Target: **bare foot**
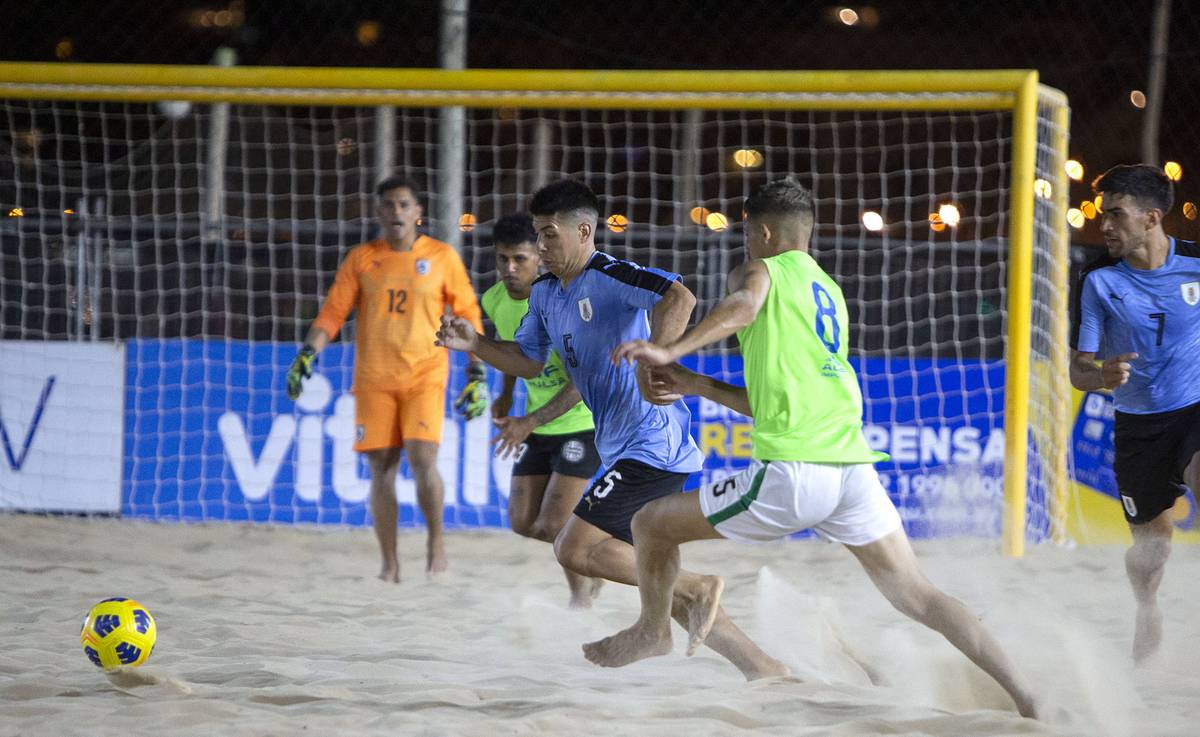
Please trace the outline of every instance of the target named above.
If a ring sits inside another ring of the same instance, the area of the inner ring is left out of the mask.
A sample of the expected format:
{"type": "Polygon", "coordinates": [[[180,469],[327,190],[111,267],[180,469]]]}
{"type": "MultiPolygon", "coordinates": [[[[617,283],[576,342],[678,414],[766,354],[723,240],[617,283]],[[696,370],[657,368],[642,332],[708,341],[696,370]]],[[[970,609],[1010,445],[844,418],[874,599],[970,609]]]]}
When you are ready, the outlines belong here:
{"type": "Polygon", "coordinates": [[[569,604],[569,608],[577,610],[588,609],[592,607],[593,603],[604,583],[604,580],[600,578],[586,578],[578,590],[573,590],[569,604]]]}
{"type": "Polygon", "coordinates": [[[396,583],[400,583],[400,569],[398,560],[396,561],[384,562],[378,577],[381,581],[396,583]]]}
{"type": "Polygon", "coordinates": [[[645,658],[665,655],[671,652],[672,644],[669,622],[665,629],[653,632],[643,626],[640,621],[635,625],[612,636],[582,646],[585,657],[592,663],[606,667],[620,667],[645,658]]]}
{"type": "Polygon", "coordinates": [[[1163,615],[1156,605],[1147,605],[1138,607],[1133,646],[1133,656],[1135,663],[1141,664],[1157,652],[1161,642],[1163,629],[1163,615]]]}
{"type": "Polygon", "coordinates": [[[701,576],[700,582],[687,603],[687,626],[689,638],[686,653],[687,657],[693,655],[704,642],[712,628],[718,614],[720,598],[723,592],[724,582],[719,576],[701,576]]]}
{"type": "Polygon", "coordinates": [[[1021,716],[1028,718],[1035,719],[1039,719],[1039,706],[1031,693],[1024,693],[1013,697],[1018,711],[1021,716]]]}
{"type": "Polygon", "coordinates": [[[426,573],[431,576],[434,576],[445,572],[448,568],[448,561],[446,557],[444,542],[440,536],[435,539],[429,539],[427,542],[427,558],[426,573]]]}
{"type": "Polygon", "coordinates": [[[786,677],[791,677],[791,673],[790,668],[780,661],[764,655],[764,659],[760,662],[755,664],[750,668],[742,670],[743,674],[747,681],[753,681],[765,678],[786,677]]]}

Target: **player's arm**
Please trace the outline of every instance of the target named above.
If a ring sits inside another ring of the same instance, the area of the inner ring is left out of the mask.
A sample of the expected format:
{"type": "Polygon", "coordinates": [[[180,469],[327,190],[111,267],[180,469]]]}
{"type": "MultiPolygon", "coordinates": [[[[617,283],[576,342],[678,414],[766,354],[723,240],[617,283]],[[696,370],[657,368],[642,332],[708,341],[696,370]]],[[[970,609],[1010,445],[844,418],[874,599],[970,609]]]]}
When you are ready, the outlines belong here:
{"type": "Polygon", "coordinates": [[[752,416],[747,389],[721,381],[712,377],[689,370],[676,362],[656,370],[651,386],[652,391],[659,393],[671,393],[697,395],[718,403],[746,416],[752,416]]]}
{"type": "Polygon", "coordinates": [[[613,361],[618,362],[623,359],[630,362],[636,361],[653,366],[662,366],[673,363],[681,357],[729,336],[753,322],[765,301],[771,284],[768,271],[761,261],[748,261],[734,269],[729,278],[730,293],[723,299],[694,327],[675,340],[659,341],[653,334],[651,341],[628,341],[616,347],[612,354],[613,361]]]}
{"type": "Polygon", "coordinates": [[[1076,389],[1083,391],[1112,390],[1128,382],[1132,366],[1130,362],[1138,357],[1138,353],[1130,352],[1110,357],[1098,364],[1096,358],[1096,350],[1101,344],[1101,339],[1104,333],[1104,321],[1105,309],[1093,279],[1086,274],[1075,291],[1077,301],[1071,339],[1072,356],[1069,365],[1069,375],[1071,383],[1076,389]]]}
{"type": "Polygon", "coordinates": [[[518,451],[519,447],[536,428],[542,426],[563,415],[583,400],[573,382],[569,382],[545,404],[533,412],[523,417],[501,417],[494,422],[501,431],[496,440],[496,455],[503,458],[518,451]]]}
{"type": "Polygon", "coordinates": [[[1073,350],[1069,368],[1070,379],[1073,387],[1081,391],[1097,391],[1103,389],[1112,390],[1126,383],[1129,379],[1132,366],[1130,362],[1138,357],[1137,353],[1131,352],[1108,358],[1101,363],[1097,363],[1094,352],[1073,350]]]}
{"type": "Polygon", "coordinates": [[[453,350],[470,353],[504,373],[523,378],[534,378],[542,372],[546,360],[537,360],[526,355],[517,342],[496,340],[478,333],[471,322],[464,318],[456,316],[443,316],[435,344],[453,350]]]}
{"type": "Polygon", "coordinates": [[[507,374],[503,374],[503,383],[501,393],[493,400],[492,409],[492,413],[493,419],[505,418],[511,410],[513,402],[513,395],[515,388],[517,377],[507,374]]]}
{"type": "Polygon", "coordinates": [[[304,343],[290,367],[286,379],[288,397],[295,401],[302,391],[302,380],[311,376],[316,357],[336,335],[356,303],[359,295],[355,251],[338,268],[334,282],[326,296],[323,306],[307,332],[304,343]]]}

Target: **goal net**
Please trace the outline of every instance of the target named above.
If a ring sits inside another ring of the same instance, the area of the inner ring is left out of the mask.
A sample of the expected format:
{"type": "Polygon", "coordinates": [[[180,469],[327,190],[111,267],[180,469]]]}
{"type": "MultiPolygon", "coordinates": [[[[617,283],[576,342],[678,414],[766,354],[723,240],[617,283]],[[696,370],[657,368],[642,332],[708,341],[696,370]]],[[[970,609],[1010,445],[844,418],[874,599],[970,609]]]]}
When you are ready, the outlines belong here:
{"type": "MultiPolygon", "coordinates": [[[[812,188],[818,208],[813,255],[843,288],[851,314],[850,353],[860,371],[868,441],[892,457],[878,468],[912,535],[1003,535],[1010,545],[1060,536],[1065,478],[1066,102],[1029,72],[716,74],[224,69],[0,65],[0,243],[1,406],[4,452],[0,508],[100,512],[167,520],[368,523],[367,470],[353,451],[353,321],[320,359],[317,375],[297,404],[286,399],[283,376],[348,249],[373,237],[372,192],[375,182],[396,171],[423,184],[427,232],[459,246],[479,293],[495,282],[489,224],[524,207],[537,186],[560,177],[580,178],[598,192],[604,207],[600,247],[615,256],[681,273],[704,314],[724,294],[726,273],[742,259],[741,202],[758,184],[790,174],[812,188]],[[449,139],[443,105],[463,105],[462,126],[449,139]]],[[[490,458],[488,420],[448,420],[440,454],[449,526],[505,525],[508,467],[490,458]]],[[[690,399],[707,480],[736,471],[749,461],[749,419],[690,399]]],[[[741,380],[741,357],[732,343],[690,359],[705,370],[741,380]]],[[[402,524],[418,524],[413,483],[401,468],[402,524]]],[[[462,385],[461,372],[452,371],[449,397],[462,385]]]]}

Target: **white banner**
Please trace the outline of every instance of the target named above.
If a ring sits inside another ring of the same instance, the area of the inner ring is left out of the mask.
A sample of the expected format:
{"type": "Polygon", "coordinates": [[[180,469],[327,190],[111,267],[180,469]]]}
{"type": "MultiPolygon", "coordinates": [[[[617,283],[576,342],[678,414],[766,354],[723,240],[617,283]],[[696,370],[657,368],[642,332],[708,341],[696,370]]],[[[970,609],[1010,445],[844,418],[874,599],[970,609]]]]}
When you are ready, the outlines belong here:
{"type": "Polygon", "coordinates": [[[0,509],[41,511],[120,512],[121,492],[125,349],[122,345],[27,341],[0,341],[0,509]]]}

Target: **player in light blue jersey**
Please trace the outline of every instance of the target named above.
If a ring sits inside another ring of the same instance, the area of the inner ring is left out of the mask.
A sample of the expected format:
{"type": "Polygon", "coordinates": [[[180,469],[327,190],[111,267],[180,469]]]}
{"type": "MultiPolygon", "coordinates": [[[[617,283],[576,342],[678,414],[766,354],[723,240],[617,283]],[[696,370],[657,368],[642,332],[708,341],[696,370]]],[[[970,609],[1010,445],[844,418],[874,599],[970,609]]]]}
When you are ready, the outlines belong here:
{"type": "Polygon", "coordinates": [[[1158,650],[1162,635],[1162,615],[1156,603],[1174,528],[1171,510],[1188,485],[1196,493],[1200,485],[1200,246],[1165,235],[1162,223],[1173,202],[1172,183],[1158,167],[1116,166],[1096,179],[1092,187],[1102,198],[1102,229],[1108,254],[1082,270],[1077,287],[1070,370],[1072,384],[1081,391],[1112,390],[1116,408],[1114,472],[1134,543],[1126,555],[1126,570],[1138,605],[1133,648],[1134,660],[1141,661],[1158,650]]]}
{"type": "MultiPolygon", "coordinates": [[[[609,357],[613,345],[633,339],[675,340],[685,329],[696,299],[675,275],[615,259],[596,250],[594,238],[600,208],[595,194],[583,184],[567,180],[543,187],[530,202],[541,260],[550,272],[533,283],[528,311],[511,343],[479,336],[469,322],[445,316],[437,343],[454,350],[471,352],[503,372],[522,377],[536,377],[554,348],[596,422],[595,441],[605,468],[582,499],[554,543],[559,563],[580,574],[636,586],[637,576],[630,523],[634,514],[649,501],[681,491],[689,474],[701,469],[702,457],[690,434],[690,414],[679,395],[654,391],[650,368],[614,365],[609,357]]],[[[763,653],[720,611],[705,643],[734,663],[748,679],[788,673],[786,666],[763,653]]],[[[682,572],[675,593],[673,616],[691,631],[705,626],[723,585],[718,577],[682,572]]]]}

